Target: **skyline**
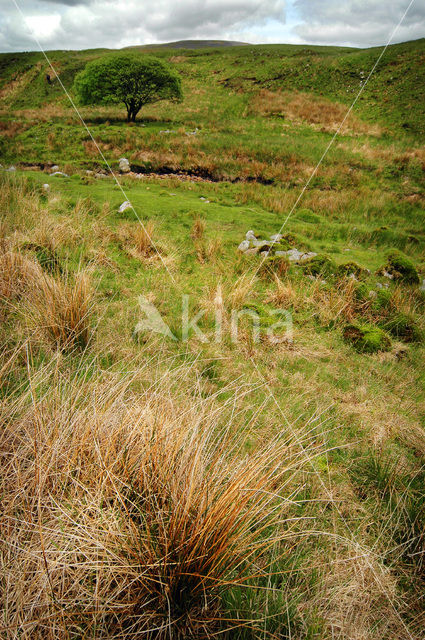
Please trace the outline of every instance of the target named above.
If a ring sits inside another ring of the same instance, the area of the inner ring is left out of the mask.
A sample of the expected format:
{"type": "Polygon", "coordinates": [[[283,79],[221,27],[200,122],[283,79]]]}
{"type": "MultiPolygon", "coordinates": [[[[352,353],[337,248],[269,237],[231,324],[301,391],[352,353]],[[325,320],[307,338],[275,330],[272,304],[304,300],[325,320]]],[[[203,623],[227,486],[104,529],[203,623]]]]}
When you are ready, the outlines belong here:
{"type": "MultiPolygon", "coordinates": [[[[332,45],[362,47],[378,46],[386,44],[392,32],[409,5],[407,0],[392,0],[386,3],[376,0],[349,0],[343,4],[336,0],[270,0],[181,0],[177,6],[166,0],[158,0],[154,8],[145,0],[130,0],[124,3],[112,0],[0,0],[0,48],[1,52],[26,51],[37,49],[35,36],[43,49],[84,49],[101,47],[118,48],[148,44],[158,44],[179,40],[211,39],[240,41],[252,44],[280,44],[332,45]],[[25,17],[24,22],[19,8],[25,17]]],[[[413,1],[392,43],[414,40],[425,36],[425,4],[413,1]]]]}

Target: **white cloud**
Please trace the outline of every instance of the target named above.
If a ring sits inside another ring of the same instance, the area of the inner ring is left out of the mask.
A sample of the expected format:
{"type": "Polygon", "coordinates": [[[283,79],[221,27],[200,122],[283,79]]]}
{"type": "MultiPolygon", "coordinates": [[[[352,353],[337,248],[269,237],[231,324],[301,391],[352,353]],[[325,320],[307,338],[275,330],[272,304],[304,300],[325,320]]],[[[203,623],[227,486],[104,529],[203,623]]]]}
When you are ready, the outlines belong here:
{"type": "MultiPolygon", "coordinates": [[[[204,38],[227,39],[230,34],[252,31],[272,20],[285,23],[285,0],[182,0],[171,2],[167,0],[125,0],[95,0],[80,2],[73,0],[55,3],[51,1],[33,2],[18,0],[24,14],[31,15],[30,23],[42,46],[62,48],[114,47],[182,39],[204,38]],[[59,10],[59,20],[52,31],[47,25],[52,26],[50,16],[59,10]]],[[[4,50],[16,50],[18,43],[22,42],[21,48],[28,48],[28,31],[22,21],[16,19],[16,10],[11,2],[0,0],[3,17],[0,21],[0,47],[4,50]]]]}
{"type": "MultiPolygon", "coordinates": [[[[124,46],[187,39],[228,39],[252,42],[291,42],[327,44],[349,44],[355,46],[371,46],[385,43],[408,5],[408,0],[105,0],[16,0],[44,48],[75,49],[102,47],[116,48],[124,46]],[[285,25],[286,13],[290,22],[285,25]]],[[[36,49],[36,44],[12,0],[0,0],[0,50],[9,51],[36,49]]],[[[415,0],[394,40],[396,41],[425,37],[425,2],[415,0]]]]}
{"type": "MultiPolygon", "coordinates": [[[[357,46],[372,46],[386,44],[392,33],[409,5],[409,0],[318,0],[314,2],[310,0],[296,0],[294,6],[302,21],[293,29],[305,42],[321,44],[341,44],[357,46]]],[[[394,36],[394,41],[398,42],[420,38],[425,36],[425,3],[415,0],[411,6],[402,24],[394,36]]]]}

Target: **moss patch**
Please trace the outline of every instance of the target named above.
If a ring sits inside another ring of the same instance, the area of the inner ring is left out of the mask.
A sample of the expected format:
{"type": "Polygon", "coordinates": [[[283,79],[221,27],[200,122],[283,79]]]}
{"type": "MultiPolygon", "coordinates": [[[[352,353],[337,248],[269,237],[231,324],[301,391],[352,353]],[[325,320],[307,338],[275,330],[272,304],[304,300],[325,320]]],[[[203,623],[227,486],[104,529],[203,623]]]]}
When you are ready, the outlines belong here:
{"type": "Polygon", "coordinates": [[[334,261],[328,256],[324,254],[320,254],[312,258],[311,258],[304,263],[303,267],[306,274],[317,276],[323,276],[328,277],[335,274],[337,270],[337,267],[334,261]]]}
{"type": "Polygon", "coordinates": [[[290,264],[286,257],[276,256],[272,256],[266,258],[261,264],[259,268],[258,272],[260,276],[266,279],[272,279],[275,273],[280,277],[284,275],[288,272],[290,264]]]}
{"type": "Polygon", "coordinates": [[[393,275],[395,280],[399,280],[408,284],[419,284],[419,276],[416,268],[412,261],[404,254],[397,250],[392,250],[387,256],[387,260],[386,264],[383,268],[389,273],[393,275]]]}
{"type": "Polygon", "coordinates": [[[344,328],[343,333],[344,340],[352,345],[358,352],[365,353],[373,353],[381,351],[387,351],[391,346],[391,340],[385,331],[378,327],[368,324],[349,324],[344,328]]]}

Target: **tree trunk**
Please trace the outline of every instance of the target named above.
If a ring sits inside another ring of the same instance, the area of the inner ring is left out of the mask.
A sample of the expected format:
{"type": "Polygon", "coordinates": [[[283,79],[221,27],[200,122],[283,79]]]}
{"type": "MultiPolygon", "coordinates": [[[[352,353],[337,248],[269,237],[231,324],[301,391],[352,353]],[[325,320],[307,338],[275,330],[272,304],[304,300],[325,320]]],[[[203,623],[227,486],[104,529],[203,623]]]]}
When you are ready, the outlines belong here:
{"type": "Polygon", "coordinates": [[[131,104],[127,106],[127,122],[134,122],[136,121],[136,117],[141,107],[137,106],[133,103],[131,103],[131,104]]]}

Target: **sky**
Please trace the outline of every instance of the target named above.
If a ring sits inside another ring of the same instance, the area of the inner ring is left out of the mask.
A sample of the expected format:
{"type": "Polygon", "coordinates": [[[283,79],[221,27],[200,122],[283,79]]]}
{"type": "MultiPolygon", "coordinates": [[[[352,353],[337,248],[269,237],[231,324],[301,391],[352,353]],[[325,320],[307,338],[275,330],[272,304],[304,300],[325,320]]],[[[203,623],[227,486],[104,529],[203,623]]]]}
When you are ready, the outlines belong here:
{"type": "MultiPolygon", "coordinates": [[[[83,49],[100,47],[119,48],[132,45],[151,44],[186,39],[222,39],[254,43],[279,43],[341,45],[363,47],[385,45],[411,0],[133,0],[0,0],[0,52],[37,50],[36,36],[42,49],[83,49]]],[[[399,42],[425,37],[425,0],[413,0],[408,12],[392,41],[399,42]]]]}

